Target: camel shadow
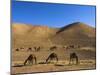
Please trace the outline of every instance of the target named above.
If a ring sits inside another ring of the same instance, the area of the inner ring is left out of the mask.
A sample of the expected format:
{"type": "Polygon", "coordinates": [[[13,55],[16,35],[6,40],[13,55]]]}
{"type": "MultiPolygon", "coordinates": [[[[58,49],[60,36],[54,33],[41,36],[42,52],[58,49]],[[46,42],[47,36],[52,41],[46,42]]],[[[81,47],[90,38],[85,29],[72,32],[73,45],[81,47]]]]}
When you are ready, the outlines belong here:
{"type": "Polygon", "coordinates": [[[11,67],[23,67],[25,65],[21,64],[18,64],[13,66],[11,67]]]}
{"type": "Polygon", "coordinates": [[[40,62],[37,64],[46,64],[46,62],[40,62]]]}
{"type": "Polygon", "coordinates": [[[64,66],[66,65],[60,64],[56,64],[53,66],[64,66]]]}

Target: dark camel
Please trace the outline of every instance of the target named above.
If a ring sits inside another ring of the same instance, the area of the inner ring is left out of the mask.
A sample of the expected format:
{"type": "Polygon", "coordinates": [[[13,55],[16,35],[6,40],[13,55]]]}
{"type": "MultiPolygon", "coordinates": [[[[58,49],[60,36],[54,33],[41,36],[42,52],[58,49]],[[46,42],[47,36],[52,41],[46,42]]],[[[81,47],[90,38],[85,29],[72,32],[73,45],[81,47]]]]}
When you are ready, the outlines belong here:
{"type": "Polygon", "coordinates": [[[17,51],[19,51],[18,47],[16,50],[17,51]]]}
{"type": "Polygon", "coordinates": [[[76,64],[76,66],[79,62],[78,57],[76,53],[71,53],[70,55],[70,59],[69,64],[76,64]]]}
{"type": "Polygon", "coordinates": [[[35,51],[40,51],[40,47],[34,47],[35,51]]]}
{"type": "Polygon", "coordinates": [[[58,58],[57,54],[53,53],[51,53],[46,60],[46,63],[51,62],[54,58],[56,60],[56,64],[58,62],[58,58]]]}
{"type": "Polygon", "coordinates": [[[33,62],[34,60],[36,65],[37,61],[37,60],[35,55],[31,54],[30,54],[28,58],[25,60],[24,65],[29,64],[29,65],[33,65],[33,62]]]}
{"type": "Polygon", "coordinates": [[[54,46],[50,47],[50,49],[52,52],[55,48],[56,49],[58,48],[56,46],[54,46]]]}
{"type": "Polygon", "coordinates": [[[71,45],[68,47],[73,48],[74,48],[74,45],[71,45]]]}
{"type": "Polygon", "coordinates": [[[28,51],[32,51],[32,48],[31,47],[26,50],[28,51]]]}

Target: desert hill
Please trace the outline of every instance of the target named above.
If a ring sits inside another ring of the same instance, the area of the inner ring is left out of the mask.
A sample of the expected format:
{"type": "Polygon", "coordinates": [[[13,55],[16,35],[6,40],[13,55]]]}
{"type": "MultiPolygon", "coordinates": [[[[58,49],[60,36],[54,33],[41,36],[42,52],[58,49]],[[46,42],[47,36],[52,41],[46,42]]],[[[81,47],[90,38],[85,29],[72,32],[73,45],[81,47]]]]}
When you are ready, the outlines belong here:
{"type": "Polygon", "coordinates": [[[47,42],[49,39],[51,37],[56,34],[56,33],[58,29],[56,28],[50,28],[46,26],[34,25],[35,26],[31,25],[24,24],[18,23],[13,23],[12,26],[12,40],[13,38],[12,42],[14,46],[17,45],[17,46],[21,46],[24,45],[22,46],[26,45],[24,46],[29,45],[37,45],[41,44],[40,45],[48,43],[47,44],[49,43],[47,42]]]}
{"type": "Polygon", "coordinates": [[[33,26],[28,24],[14,23],[12,25],[12,32],[15,34],[21,35],[24,34],[34,33],[34,35],[38,34],[39,35],[43,35],[41,34],[46,35],[48,35],[46,34],[52,33],[52,29],[46,26],[35,25],[33,26]]]}
{"type": "Polygon", "coordinates": [[[95,37],[95,28],[89,26],[83,23],[79,22],[75,22],[75,23],[70,24],[61,28],[57,33],[66,32],[64,33],[69,32],[76,32],[78,35],[78,33],[82,33],[87,36],[90,37],[95,37]]]}
{"type": "Polygon", "coordinates": [[[53,39],[51,40],[54,42],[58,44],[79,44],[88,45],[93,44],[94,46],[95,42],[95,28],[89,26],[83,23],[79,22],[75,22],[75,23],[70,24],[59,29],[61,30],[57,31],[57,32],[53,39]],[[60,41],[55,41],[58,40],[60,41]]]}
{"type": "Polygon", "coordinates": [[[26,45],[24,46],[33,45],[50,45],[55,44],[60,45],[75,44],[86,45],[95,46],[95,28],[89,26],[83,23],[79,22],[76,22],[65,26],[61,28],[51,28],[46,26],[34,25],[35,26],[31,25],[24,24],[18,23],[13,23],[12,26],[12,35],[13,41],[12,39],[13,46],[21,46],[26,45]]]}

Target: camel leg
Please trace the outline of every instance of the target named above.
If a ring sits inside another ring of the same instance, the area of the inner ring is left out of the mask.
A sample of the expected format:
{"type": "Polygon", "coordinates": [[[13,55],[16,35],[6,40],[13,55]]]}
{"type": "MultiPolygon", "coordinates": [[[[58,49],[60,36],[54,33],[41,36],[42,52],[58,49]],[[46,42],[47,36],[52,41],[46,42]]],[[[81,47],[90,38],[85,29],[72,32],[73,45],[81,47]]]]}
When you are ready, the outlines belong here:
{"type": "Polygon", "coordinates": [[[48,61],[50,58],[49,57],[46,59],[46,63],[48,63],[48,61]]]}
{"type": "Polygon", "coordinates": [[[33,60],[32,60],[30,62],[33,66],[33,60]]]}
{"type": "Polygon", "coordinates": [[[56,57],[56,64],[58,61],[58,57],[56,57]]]}
{"type": "Polygon", "coordinates": [[[73,58],[70,58],[69,62],[70,66],[72,64],[74,64],[74,62],[73,58]]]}
{"type": "Polygon", "coordinates": [[[72,64],[74,64],[74,58],[72,58],[72,64]]]}
{"type": "Polygon", "coordinates": [[[69,64],[71,64],[72,59],[70,57],[69,64]]]}
{"type": "Polygon", "coordinates": [[[33,65],[33,58],[32,60],[28,60],[28,64],[31,65],[33,65]]]}
{"type": "Polygon", "coordinates": [[[37,64],[37,60],[35,56],[34,58],[35,60],[35,64],[37,64]]]}
{"type": "Polygon", "coordinates": [[[49,58],[49,63],[51,63],[53,59],[54,58],[49,58]]]}
{"type": "Polygon", "coordinates": [[[77,61],[79,61],[77,56],[76,60],[76,64],[80,63],[77,61]]]}
{"type": "Polygon", "coordinates": [[[69,61],[69,65],[71,60],[71,58],[69,61]]]}
{"type": "Polygon", "coordinates": [[[32,63],[31,60],[28,60],[28,65],[30,65],[32,63]]]}
{"type": "Polygon", "coordinates": [[[25,66],[28,60],[25,60],[24,65],[25,66]]]}

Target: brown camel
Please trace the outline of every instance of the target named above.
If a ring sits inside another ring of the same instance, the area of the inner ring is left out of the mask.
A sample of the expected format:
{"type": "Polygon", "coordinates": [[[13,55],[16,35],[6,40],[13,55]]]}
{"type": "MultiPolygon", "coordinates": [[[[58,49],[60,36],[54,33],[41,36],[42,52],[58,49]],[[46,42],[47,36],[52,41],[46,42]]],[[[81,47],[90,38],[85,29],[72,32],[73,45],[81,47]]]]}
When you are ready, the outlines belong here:
{"type": "Polygon", "coordinates": [[[18,47],[16,50],[17,51],[19,51],[18,47]]]}
{"type": "Polygon", "coordinates": [[[57,54],[53,53],[51,53],[46,60],[46,63],[51,62],[54,58],[56,60],[56,64],[58,62],[58,58],[57,54]]]}
{"type": "Polygon", "coordinates": [[[78,57],[76,53],[70,53],[70,59],[69,64],[78,64],[79,62],[78,57]]]}
{"type": "Polygon", "coordinates": [[[34,47],[35,52],[36,51],[40,51],[40,46],[38,47],[34,47]]]}
{"type": "Polygon", "coordinates": [[[37,60],[35,55],[31,54],[30,54],[28,58],[25,60],[24,65],[28,64],[31,65],[29,64],[33,65],[33,62],[34,60],[36,65],[37,61],[37,60]]]}
{"type": "Polygon", "coordinates": [[[32,51],[32,48],[30,47],[26,50],[28,51],[32,51]]]}
{"type": "Polygon", "coordinates": [[[58,48],[55,46],[51,46],[53,47],[50,47],[51,52],[52,51],[58,48]]]}

